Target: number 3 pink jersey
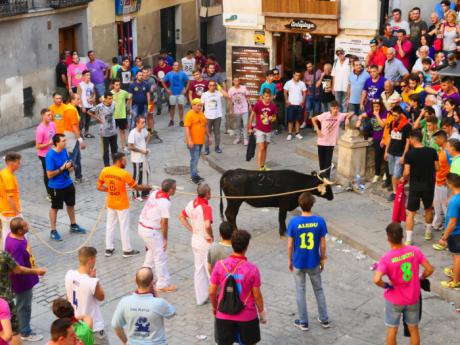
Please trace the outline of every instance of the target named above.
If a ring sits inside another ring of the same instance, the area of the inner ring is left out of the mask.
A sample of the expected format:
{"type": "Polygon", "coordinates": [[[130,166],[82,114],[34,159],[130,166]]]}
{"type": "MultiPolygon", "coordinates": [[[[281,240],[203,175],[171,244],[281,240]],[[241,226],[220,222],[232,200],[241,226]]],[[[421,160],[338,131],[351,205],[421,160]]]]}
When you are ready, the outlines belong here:
{"type": "Polygon", "coordinates": [[[403,248],[387,252],[380,260],[377,270],[382,273],[388,276],[394,289],[386,289],[384,295],[386,300],[393,304],[400,305],[412,305],[418,302],[420,294],[419,266],[426,261],[425,256],[419,248],[414,246],[405,246],[403,248]]]}

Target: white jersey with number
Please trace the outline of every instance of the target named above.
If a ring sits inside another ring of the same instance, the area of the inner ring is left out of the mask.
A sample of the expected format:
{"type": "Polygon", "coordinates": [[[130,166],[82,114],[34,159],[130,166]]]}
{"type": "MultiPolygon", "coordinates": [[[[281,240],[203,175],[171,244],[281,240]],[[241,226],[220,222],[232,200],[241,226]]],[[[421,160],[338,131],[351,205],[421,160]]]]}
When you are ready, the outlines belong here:
{"type": "Polygon", "coordinates": [[[91,277],[89,275],[80,273],[76,270],[70,270],[66,273],[65,280],[65,285],[67,300],[70,301],[75,311],[75,317],[79,317],[85,315],[91,316],[93,320],[93,331],[99,331],[104,330],[104,322],[98,301],[95,296],[96,287],[100,279],[91,277]]]}
{"type": "Polygon", "coordinates": [[[190,59],[186,57],[185,57],[181,59],[181,60],[183,71],[187,74],[188,78],[193,80],[193,73],[195,69],[196,62],[195,58],[192,58],[190,59]]]}

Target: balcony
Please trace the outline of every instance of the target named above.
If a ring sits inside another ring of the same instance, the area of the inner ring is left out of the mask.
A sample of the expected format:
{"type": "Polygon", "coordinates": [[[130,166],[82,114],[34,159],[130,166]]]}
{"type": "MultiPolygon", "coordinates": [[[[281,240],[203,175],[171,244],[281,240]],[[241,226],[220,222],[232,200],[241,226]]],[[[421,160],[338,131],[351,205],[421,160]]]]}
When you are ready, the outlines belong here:
{"type": "Polygon", "coordinates": [[[5,17],[14,16],[20,14],[27,13],[29,9],[28,2],[28,0],[0,0],[0,17],[5,17]]]}
{"type": "Polygon", "coordinates": [[[62,8],[75,6],[88,4],[88,3],[92,1],[93,0],[49,0],[49,6],[52,8],[57,9],[62,8]]]}
{"type": "Polygon", "coordinates": [[[200,17],[204,18],[209,17],[213,17],[222,14],[222,0],[201,0],[200,15],[200,17]]]}
{"type": "Polygon", "coordinates": [[[340,4],[339,0],[335,1],[323,0],[262,0],[262,11],[264,16],[273,17],[303,18],[322,19],[330,19],[337,20],[339,17],[339,12],[340,4]]]}

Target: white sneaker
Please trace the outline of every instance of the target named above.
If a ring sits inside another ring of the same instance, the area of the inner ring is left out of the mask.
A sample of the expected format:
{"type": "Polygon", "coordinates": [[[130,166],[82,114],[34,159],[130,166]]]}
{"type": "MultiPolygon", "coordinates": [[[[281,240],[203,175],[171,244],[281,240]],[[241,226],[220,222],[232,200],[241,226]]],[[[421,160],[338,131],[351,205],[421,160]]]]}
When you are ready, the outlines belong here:
{"type": "Polygon", "coordinates": [[[301,124],[300,128],[303,129],[307,128],[305,127],[307,126],[305,121],[301,124]]]}
{"type": "Polygon", "coordinates": [[[234,136],[235,132],[234,130],[229,129],[228,132],[229,137],[230,136],[234,136]]]}
{"type": "Polygon", "coordinates": [[[292,140],[292,136],[293,135],[289,134],[286,139],[287,141],[291,141],[292,140]]]}
{"type": "Polygon", "coordinates": [[[382,179],[382,181],[386,181],[387,180],[387,176],[385,172],[382,179]]]}
{"type": "Polygon", "coordinates": [[[240,138],[236,138],[233,142],[234,145],[238,144],[239,142],[240,144],[240,138]]]}
{"type": "Polygon", "coordinates": [[[142,197],[141,196],[137,196],[135,199],[139,202],[143,202],[144,201],[142,197]]]}
{"type": "Polygon", "coordinates": [[[380,177],[381,176],[375,175],[373,178],[372,183],[377,183],[379,181],[380,177]]]}
{"type": "Polygon", "coordinates": [[[300,133],[297,133],[295,137],[297,137],[295,138],[300,140],[303,139],[303,136],[300,135],[300,133]]]}
{"type": "Polygon", "coordinates": [[[26,336],[21,336],[21,338],[23,341],[34,342],[41,341],[43,339],[43,335],[39,334],[31,333],[30,335],[26,336]]]}

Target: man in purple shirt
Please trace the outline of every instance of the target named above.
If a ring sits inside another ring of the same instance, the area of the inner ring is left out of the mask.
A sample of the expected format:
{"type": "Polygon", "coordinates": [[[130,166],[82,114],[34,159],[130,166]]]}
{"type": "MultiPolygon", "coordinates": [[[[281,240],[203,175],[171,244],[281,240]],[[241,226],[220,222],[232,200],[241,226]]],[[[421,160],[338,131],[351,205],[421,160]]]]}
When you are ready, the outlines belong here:
{"type": "Polygon", "coordinates": [[[361,99],[361,103],[360,107],[362,112],[366,110],[370,110],[370,105],[372,101],[376,100],[380,100],[380,97],[384,90],[384,86],[386,79],[379,74],[378,70],[378,66],[374,65],[369,67],[370,78],[368,78],[364,84],[361,99]]]}
{"type": "MultiPolygon", "coordinates": [[[[43,339],[42,335],[34,333],[30,326],[32,301],[33,295],[33,288],[39,281],[38,275],[34,274],[26,275],[12,274],[10,275],[12,290],[15,295],[16,301],[17,314],[19,319],[20,333],[22,340],[29,341],[39,341],[43,339]]],[[[35,268],[35,260],[31,253],[29,245],[25,235],[28,231],[29,225],[22,217],[16,217],[11,220],[10,225],[11,233],[8,234],[5,244],[5,251],[8,252],[17,264],[29,268],[35,268]]]]}
{"type": "Polygon", "coordinates": [[[454,100],[458,106],[459,104],[460,106],[460,97],[455,87],[453,78],[449,76],[447,76],[442,79],[441,85],[442,95],[442,101],[443,103],[448,99],[454,100]]]}
{"type": "Polygon", "coordinates": [[[104,95],[106,90],[105,83],[105,79],[109,78],[110,69],[108,67],[102,60],[96,59],[95,51],[91,50],[88,53],[89,62],[85,65],[90,72],[91,82],[95,85],[97,100],[104,95]]]}

